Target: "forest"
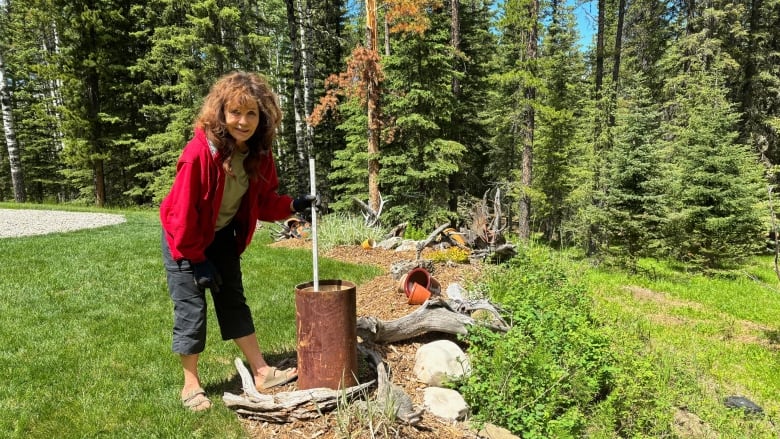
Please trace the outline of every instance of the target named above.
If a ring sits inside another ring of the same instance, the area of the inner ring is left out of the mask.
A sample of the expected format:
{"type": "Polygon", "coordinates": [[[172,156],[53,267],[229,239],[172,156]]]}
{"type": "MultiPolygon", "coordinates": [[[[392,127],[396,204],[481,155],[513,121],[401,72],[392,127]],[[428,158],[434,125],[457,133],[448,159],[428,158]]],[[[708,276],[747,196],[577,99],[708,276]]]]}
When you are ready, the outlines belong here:
{"type": "Polygon", "coordinates": [[[264,73],[277,92],[285,116],[274,149],[283,193],[308,192],[308,158],[315,158],[322,203],[332,212],[356,212],[358,199],[382,214],[383,225],[407,222],[413,230],[429,231],[442,223],[463,224],[479,200],[500,198],[507,226],[522,239],[536,239],[557,247],[580,247],[590,255],[616,256],[630,264],[643,256],[666,257],[706,269],[727,268],[764,249],[775,228],[773,201],[780,158],[780,0],[596,0],[593,4],[595,30],[592,40],[581,46],[574,11],[581,3],[552,0],[366,0],[365,4],[335,0],[0,0],[0,98],[4,136],[0,156],[0,201],[94,205],[101,207],[155,207],[170,187],[177,157],[190,135],[199,104],[216,78],[235,69],[264,73]]]}

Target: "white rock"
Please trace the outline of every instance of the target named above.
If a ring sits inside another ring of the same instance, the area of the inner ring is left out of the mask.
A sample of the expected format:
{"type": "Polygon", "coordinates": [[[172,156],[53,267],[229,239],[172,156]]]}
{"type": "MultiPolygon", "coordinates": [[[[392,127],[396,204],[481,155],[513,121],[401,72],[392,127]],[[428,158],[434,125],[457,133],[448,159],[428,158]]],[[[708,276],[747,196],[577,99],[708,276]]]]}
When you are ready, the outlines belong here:
{"type": "Polygon", "coordinates": [[[390,250],[396,247],[402,242],[402,238],[400,237],[392,237],[387,239],[386,239],[376,244],[375,248],[380,248],[388,250],[390,250]]]}
{"type": "Polygon", "coordinates": [[[412,240],[403,240],[395,249],[396,252],[411,251],[416,251],[417,247],[418,241],[412,240]]]}
{"type": "Polygon", "coordinates": [[[431,386],[441,387],[446,380],[457,379],[468,375],[471,371],[470,361],[467,356],[458,345],[451,341],[447,340],[439,340],[424,345],[419,348],[415,355],[415,364],[413,370],[418,380],[431,386]]]}
{"type": "Polygon", "coordinates": [[[467,291],[458,283],[451,283],[446,290],[446,294],[448,298],[461,301],[463,300],[467,293],[467,291]]]}
{"type": "Polygon", "coordinates": [[[438,417],[448,420],[462,420],[468,415],[469,407],[461,395],[455,390],[436,387],[429,387],[424,390],[424,406],[428,412],[438,417]]]}
{"type": "Polygon", "coordinates": [[[489,423],[485,424],[484,428],[478,432],[478,437],[482,438],[491,439],[519,439],[519,437],[513,434],[509,430],[489,423]]]}

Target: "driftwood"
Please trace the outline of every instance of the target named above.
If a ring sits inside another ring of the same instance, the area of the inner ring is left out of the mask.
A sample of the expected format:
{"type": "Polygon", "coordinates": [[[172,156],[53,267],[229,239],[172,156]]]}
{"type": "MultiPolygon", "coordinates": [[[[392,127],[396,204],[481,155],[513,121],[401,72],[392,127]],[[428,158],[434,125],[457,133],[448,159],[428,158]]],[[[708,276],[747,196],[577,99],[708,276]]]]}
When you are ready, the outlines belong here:
{"type": "Polygon", "coordinates": [[[380,204],[377,211],[374,211],[368,204],[357,198],[353,196],[353,201],[359,206],[362,211],[362,214],[364,218],[364,222],[367,227],[373,227],[379,224],[380,218],[385,202],[380,193],[379,196],[380,200],[380,204]]]}
{"type": "Polygon", "coordinates": [[[418,261],[421,257],[422,250],[433,242],[445,229],[449,228],[450,224],[445,222],[444,224],[440,226],[433,232],[424,240],[420,241],[416,244],[416,258],[418,261]]]}
{"type": "Polygon", "coordinates": [[[412,313],[398,319],[390,321],[381,321],[374,317],[362,317],[357,320],[357,334],[362,340],[377,343],[390,343],[410,339],[429,332],[437,332],[464,335],[468,333],[468,328],[473,325],[479,325],[486,326],[496,331],[505,332],[509,329],[501,319],[498,324],[477,322],[471,317],[457,312],[444,298],[435,298],[427,301],[412,313]]]}
{"type": "Polygon", "coordinates": [[[408,260],[395,262],[390,265],[390,273],[391,277],[394,281],[398,281],[410,271],[416,268],[423,268],[431,274],[434,274],[434,265],[432,260],[426,259],[411,260],[413,261],[408,260]]]}
{"type": "Polygon", "coordinates": [[[246,368],[241,360],[237,358],[235,364],[241,377],[244,395],[237,395],[227,392],[223,393],[223,400],[226,406],[234,410],[240,415],[257,420],[279,423],[291,422],[297,420],[308,420],[316,418],[336,407],[339,400],[344,398],[351,400],[374,384],[375,380],[362,384],[344,389],[335,390],[327,388],[318,388],[288,392],[283,392],[272,395],[259,393],[255,388],[251,374],[246,368]]]}
{"type": "Polygon", "coordinates": [[[418,424],[421,420],[423,409],[415,407],[411,399],[401,387],[392,383],[390,377],[390,369],[378,353],[368,348],[363,343],[359,343],[357,348],[367,359],[377,372],[377,391],[374,401],[377,407],[384,413],[391,413],[398,419],[405,423],[412,425],[418,424]]]}
{"type": "Polygon", "coordinates": [[[407,222],[402,222],[394,227],[385,235],[385,239],[389,239],[395,237],[402,237],[405,232],[406,228],[408,224],[407,222]]]}
{"type": "Polygon", "coordinates": [[[494,263],[499,263],[510,259],[517,255],[517,250],[515,245],[510,243],[506,243],[495,247],[491,246],[487,248],[475,250],[469,255],[469,260],[475,262],[484,261],[494,263]]]}

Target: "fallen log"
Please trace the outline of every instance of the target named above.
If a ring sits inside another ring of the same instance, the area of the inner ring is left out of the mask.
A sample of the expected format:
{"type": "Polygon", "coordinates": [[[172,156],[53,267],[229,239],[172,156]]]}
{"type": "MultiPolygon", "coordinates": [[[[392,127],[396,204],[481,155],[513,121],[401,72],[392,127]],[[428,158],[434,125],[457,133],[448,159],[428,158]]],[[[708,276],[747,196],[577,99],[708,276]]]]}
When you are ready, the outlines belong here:
{"type": "Polygon", "coordinates": [[[469,326],[478,325],[486,326],[497,331],[506,332],[509,328],[504,324],[479,323],[469,316],[459,313],[443,298],[435,298],[427,301],[412,313],[398,319],[390,321],[382,321],[374,317],[362,317],[358,319],[356,324],[357,334],[363,341],[369,341],[375,343],[391,343],[416,337],[429,332],[438,332],[462,335],[467,335],[469,326]]]}

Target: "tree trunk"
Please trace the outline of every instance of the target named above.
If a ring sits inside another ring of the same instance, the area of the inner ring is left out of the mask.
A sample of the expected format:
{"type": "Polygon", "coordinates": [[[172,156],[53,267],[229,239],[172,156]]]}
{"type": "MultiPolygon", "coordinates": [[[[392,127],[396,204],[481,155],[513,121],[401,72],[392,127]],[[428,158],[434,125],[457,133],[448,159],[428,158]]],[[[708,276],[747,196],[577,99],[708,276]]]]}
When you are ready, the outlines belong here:
{"type": "Polygon", "coordinates": [[[2,53],[0,53],[0,111],[2,111],[2,119],[10,167],[11,176],[14,195],[14,200],[18,203],[22,203],[26,201],[25,189],[22,165],[21,164],[21,151],[16,141],[10,97],[5,76],[5,66],[2,53]]]}
{"type": "Polygon", "coordinates": [[[100,159],[93,162],[93,169],[95,189],[96,195],[96,205],[99,207],[104,207],[106,202],[105,185],[104,160],[100,159]]]}
{"type": "MultiPolygon", "coordinates": [[[[369,206],[373,211],[378,211],[380,206],[379,175],[379,152],[380,132],[379,113],[380,113],[378,84],[376,80],[376,72],[368,72],[367,93],[368,156],[368,196],[369,206]]],[[[372,53],[377,54],[377,23],[376,16],[377,8],[375,0],[366,0],[366,33],[367,47],[372,53]]]]}
{"type": "Polygon", "coordinates": [[[390,45],[390,28],[389,23],[387,19],[387,15],[385,13],[384,20],[384,52],[386,56],[390,56],[391,52],[390,45]]]}
{"type": "Polygon", "coordinates": [[[613,110],[609,113],[609,126],[612,127],[615,125],[615,117],[614,110],[616,107],[617,96],[619,89],[619,76],[621,64],[622,41],[622,37],[626,5],[626,0],[619,0],[618,11],[618,18],[616,32],[614,54],[614,61],[612,76],[612,105],[610,106],[613,110]]]}
{"type": "Polygon", "coordinates": [[[285,0],[291,49],[293,86],[294,90],[293,97],[293,103],[295,126],[296,157],[298,162],[297,171],[297,190],[301,193],[307,193],[309,185],[307,184],[308,166],[306,150],[306,127],[304,97],[301,58],[301,52],[299,38],[299,24],[296,15],[296,0],[285,0]]]}
{"type": "MultiPolygon", "coordinates": [[[[62,130],[63,123],[62,120],[62,111],[57,111],[64,106],[62,95],[63,81],[59,77],[47,80],[48,92],[51,100],[51,105],[47,107],[47,112],[57,123],[55,130],[55,147],[58,152],[64,150],[64,134],[62,130]]],[[[60,47],[59,34],[56,21],[50,24],[52,37],[51,41],[45,38],[42,42],[44,53],[54,54],[59,57],[60,51],[60,47]]],[[[50,62],[44,61],[48,64],[50,62]]]]}
{"type": "MultiPolygon", "coordinates": [[[[459,12],[459,0],[451,0],[451,45],[454,53],[460,53],[460,45],[461,39],[460,35],[459,12]]],[[[453,77],[452,82],[452,92],[457,98],[460,94],[460,84],[457,77],[453,77]]]]}
{"type": "MultiPolygon", "coordinates": [[[[460,0],[451,0],[451,44],[452,50],[455,55],[454,60],[453,71],[459,71],[458,65],[462,65],[459,55],[461,51],[461,33],[459,16],[460,4],[460,0]]],[[[459,203],[459,189],[462,170],[448,176],[449,199],[448,202],[448,209],[452,212],[457,212],[457,208],[459,203]]],[[[461,85],[458,77],[453,75],[451,86],[452,93],[456,102],[461,101],[461,85]]],[[[462,125],[459,123],[460,113],[454,111],[451,117],[451,126],[456,127],[462,125]]],[[[454,140],[461,141],[456,130],[454,140]]]]}
{"type": "MultiPolygon", "coordinates": [[[[88,140],[91,145],[90,150],[97,157],[90,160],[92,166],[95,192],[95,202],[98,207],[104,207],[106,202],[105,183],[103,152],[101,123],[99,120],[99,116],[101,109],[100,82],[98,73],[93,67],[86,76],[85,83],[88,99],[87,120],[90,126],[90,131],[88,140]]],[[[92,47],[95,47],[96,37],[93,32],[91,36],[93,43],[92,47]]]]}
{"type": "Polygon", "coordinates": [[[605,11],[605,0],[598,0],[597,36],[596,56],[595,79],[595,87],[596,99],[600,100],[603,81],[604,67],[604,57],[605,11]]]}
{"type": "MultiPolygon", "coordinates": [[[[532,183],[532,170],[535,121],[535,112],[532,104],[536,97],[536,87],[526,85],[524,94],[526,101],[523,112],[524,124],[522,162],[522,181],[523,193],[520,201],[519,212],[519,234],[521,239],[528,240],[530,236],[531,201],[528,192],[532,183]]],[[[529,19],[531,26],[528,30],[526,53],[527,62],[533,66],[537,58],[538,21],[539,7],[539,0],[532,0],[529,6],[529,19]]]]}
{"type": "MultiPolygon", "coordinates": [[[[302,70],[302,76],[304,84],[304,116],[306,132],[305,142],[307,155],[310,157],[314,157],[314,147],[313,143],[314,129],[308,122],[309,117],[314,107],[314,71],[315,73],[313,50],[314,45],[313,26],[311,15],[312,9],[309,4],[311,0],[306,0],[306,9],[299,9],[299,15],[303,24],[300,26],[301,32],[301,48],[302,70]]],[[[303,0],[300,0],[299,7],[303,8],[303,0]]]]}
{"type": "MultiPolygon", "coordinates": [[[[752,0],[750,3],[750,10],[748,24],[748,47],[745,53],[742,64],[743,76],[741,88],[741,97],[742,129],[740,130],[745,143],[751,143],[749,137],[748,133],[755,129],[753,117],[755,117],[754,104],[754,84],[757,74],[757,49],[759,36],[761,32],[761,17],[760,11],[763,5],[762,0],[752,0]]],[[[753,142],[759,153],[762,146],[757,145],[753,142]]]]}
{"type": "MultiPolygon", "coordinates": [[[[598,0],[597,37],[595,76],[594,98],[597,110],[595,118],[593,142],[594,150],[593,180],[592,185],[593,193],[596,194],[600,191],[601,185],[600,179],[601,169],[602,142],[601,137],[603,125],[603,118],[604,104],[602,101],[602,90],[604,70],[604,42],[606,29],[605,14],[606,4],[605,0],[598,0]]],[[[592,255],[596,250],[599,231],[597,224],[592,223],[588,225],[587,238],[587,246],[586,250],[588,255],[592,255]]],[[[595,195],[591,203],[598,207],[597,197],[595,195]]]]}

